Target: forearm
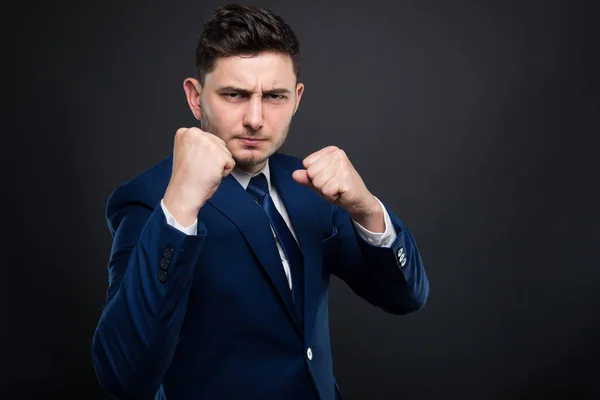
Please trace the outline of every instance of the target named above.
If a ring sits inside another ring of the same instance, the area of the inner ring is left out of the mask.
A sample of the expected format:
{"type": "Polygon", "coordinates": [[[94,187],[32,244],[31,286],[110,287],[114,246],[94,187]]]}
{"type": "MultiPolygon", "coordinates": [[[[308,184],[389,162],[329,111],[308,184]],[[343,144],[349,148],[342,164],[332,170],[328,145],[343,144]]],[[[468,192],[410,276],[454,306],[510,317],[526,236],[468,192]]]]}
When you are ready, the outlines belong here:
{"type": "Polygon", "coordinates": [[[346,282],[357,294],[373,304],[393,314],[405,314],[422,308],[428,296],[429,284],[416,243],[404,224],[382,204],[385,211],[385,233],[365,232],[365,229],[343,212],[338,210],[335,220],[339,232],[337,240],[328,245],[333,248],[327,253],[331,255],[328,260],[332,265],[332,272],[346,282]]]}
{"type": "Polygon", "coordinates": [[[371,287],[368,291],[374,296],[386,311],[396,314],[404,314],[416,311],[423,307],[428,296],[429,288],[429,283],[419,251],[411,234],[404,227],[398,231],[396,239],[387,247],[376,246],[359,239],[359,246],[361,251],[364,275],[364,280],[371,287]]]}
{"type": "Polygon", "coordinates": [[[137,398],[147,395],[150,399],[158,388],[173,356],[181,325],[183,320],[189,291],[192,283],[193,273],[204,238],[202,225],[198,236],[188,236],[167,224],[161,210],[155,209],[140,235],[138,242],[128,256],[127,262],[115,251],[111,260],[117,270],[116,264],[126,262],[126,267],[119,282],[113,282],[107,302],[94,335],[92,348],[93,360],[100,383],[110,393],[120,398],[137,398]]]}

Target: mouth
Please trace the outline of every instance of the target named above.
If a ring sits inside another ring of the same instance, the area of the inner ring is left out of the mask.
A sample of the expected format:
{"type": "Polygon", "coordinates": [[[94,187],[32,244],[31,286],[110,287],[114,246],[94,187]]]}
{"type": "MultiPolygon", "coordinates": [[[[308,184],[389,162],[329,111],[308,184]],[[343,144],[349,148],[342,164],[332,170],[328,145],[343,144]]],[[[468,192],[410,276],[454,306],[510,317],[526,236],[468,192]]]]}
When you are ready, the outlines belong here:
{"type": "Polygon", "coordinates": [[[249,146],[255,146],[264,141],[265,141],[265,139],[261,139],[250,137],[240,137],[236,138],[239,139],[244,145],[249,146]]]}

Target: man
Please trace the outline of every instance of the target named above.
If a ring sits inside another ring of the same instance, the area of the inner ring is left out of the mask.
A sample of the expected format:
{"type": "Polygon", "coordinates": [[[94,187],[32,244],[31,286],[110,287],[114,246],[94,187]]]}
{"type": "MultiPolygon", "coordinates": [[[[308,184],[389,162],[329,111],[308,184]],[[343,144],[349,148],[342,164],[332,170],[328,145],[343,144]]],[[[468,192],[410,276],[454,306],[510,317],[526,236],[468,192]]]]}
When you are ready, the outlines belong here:
{"type": "Polygon", "coordinates": [[[369,191],[343,151],[331,145],[301,160],[279,153],[305,88],[298,81],[300,54],[297,38],[281,18],[264,9],[234,5],[218,8],[205,26],[197,48],[197,79],[185,79],[184,87],[189,107],[203,128],[180,128],[175,135],[173,155],[114,190],[107,203],[107,221],[114,239],[109,262],[109,285],[106,303],[93,338],[91,353],[99,382],[110,394],[121,399],[334,399],[339,394],[333,373],[328,321],[328,287],[331,274],[343,279],[360,297],[391,314],[405,314],[423,308],[430,288],[417,247],[405,224],[369,191]]]}

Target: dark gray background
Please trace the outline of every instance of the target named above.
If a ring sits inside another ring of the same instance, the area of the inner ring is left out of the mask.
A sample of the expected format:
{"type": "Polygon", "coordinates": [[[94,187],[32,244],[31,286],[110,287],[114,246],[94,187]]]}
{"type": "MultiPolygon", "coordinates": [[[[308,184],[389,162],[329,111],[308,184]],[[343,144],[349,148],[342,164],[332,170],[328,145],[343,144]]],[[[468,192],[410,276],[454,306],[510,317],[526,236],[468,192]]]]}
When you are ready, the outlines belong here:
{"type": "MultiPolygon", "coordinates": [[[[550,398],[588,399],[599,395],[599,219],[597,188],[600,177],[598,157],[599,71],[597,11],[592,2],[521,2],[379,1],[335,3],[325,1],[259,2],[282,15],[298,34],[305,55],[301,79],[307,87],[285,151],[301,157],[332,143],[345,149],[372,191],[397,212],[417,239],[431,283],[430,301],[421,312],[401,318],[387,315],[354,296],[338,279],[331,286],[331,325],[335,370],[346,399],[427,399],[452,397],[509,399],[550,398]]],[[[195,124],[184,98],[182,79],[194,73],[195,40],[216,1],[172,2],[22,2],[4,26],[3,144],[2,149],[4,250],[0,380],[2,398],[102,399],[90,361],[90,341],[103,305],[107,281],[106,269],[111,239],[103,216],[107,197],[116,186],[170,154],[175,129],[195,124]]]]}

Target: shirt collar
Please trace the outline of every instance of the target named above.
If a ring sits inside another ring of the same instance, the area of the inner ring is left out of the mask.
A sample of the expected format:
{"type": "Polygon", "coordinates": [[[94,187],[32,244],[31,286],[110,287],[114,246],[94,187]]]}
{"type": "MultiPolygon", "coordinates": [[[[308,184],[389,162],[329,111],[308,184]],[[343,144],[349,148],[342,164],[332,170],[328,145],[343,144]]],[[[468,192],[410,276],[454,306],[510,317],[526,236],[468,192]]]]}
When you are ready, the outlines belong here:
{"type": "Polygon", "coordinates": [[[243,170],[235,166],[231,173],[233,176],[240,184],[245,190],[249,184],[251,179],[255,176],[261,173],[265,175],[268,184],[269,190],[271,189],[270,176],[269,161],[268,163],[268,159],[264,167],[260,170],[255,173],[251,173],[243,170]]]}

